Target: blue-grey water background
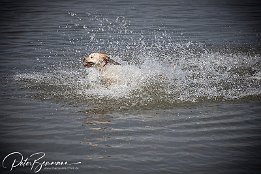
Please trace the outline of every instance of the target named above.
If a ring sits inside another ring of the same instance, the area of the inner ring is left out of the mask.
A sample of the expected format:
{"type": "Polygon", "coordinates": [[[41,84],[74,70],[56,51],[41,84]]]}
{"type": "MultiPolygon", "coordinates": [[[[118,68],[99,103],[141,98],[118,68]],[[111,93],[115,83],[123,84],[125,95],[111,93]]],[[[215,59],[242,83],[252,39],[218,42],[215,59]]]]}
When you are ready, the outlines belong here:
{"type": "MultiPolygon", "coordinates": [[[[260,100],[261,88],[261,58],[260,42],[261,36],[261,2],[256,0],[245,1],[183,0],[143,0],[135,1],[119,0],[97,1],[88,0],[60,1],[22,1],[2,0],[0,4],[0,75],[1,79],[0,118],[0,151],[1,163],[4,157],[12,152],[21,152],[25,158],[36,152],[46,152],[46,161],[57,161],[82,162],[72,168],[42,168],[41,173],[195,173],[218,174],[260,173],[261,153],[261,104],[260,100]],[[121,63],[127,70],[121,77],[124,83],[107,87],[100,84],[98,72],[82,67],[82,56],[98,51],[106,51],[115,60],[121,63]]],[[[31,173],[35,172],[29,166],[15,168],[12,173],[31,173]]],[[[11,173],[6,169],[1,165],[1,173],[11,173]]]]}

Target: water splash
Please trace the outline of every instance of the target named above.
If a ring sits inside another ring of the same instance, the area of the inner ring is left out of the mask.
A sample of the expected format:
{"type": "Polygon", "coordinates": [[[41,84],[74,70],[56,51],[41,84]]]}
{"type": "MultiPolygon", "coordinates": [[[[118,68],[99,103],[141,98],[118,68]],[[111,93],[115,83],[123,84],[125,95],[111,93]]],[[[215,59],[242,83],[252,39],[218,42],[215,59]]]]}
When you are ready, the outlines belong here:
{"type": "Polygon", "coordinates": [[[131,29],[131,24],[123,17],[118,17],[115,19],[109,19],[101,16],[89,14],[87,19],[80,15],[70,12],[69,15],[73,20],[74,24],[60,26],[63,30],[62,35],[67,31],[66,35],[68,42],[73,43],[72,47],[66,51],[62,50],[62,54],[56,54],[46,59],[48,63],[40,62],[47,67],[39,71],[17,74],[15,79],[34,91],[36,96],[41,99],[49,99],[76,104],[82,104],[90,108],[99,110],[132,109],[171,107],[179,103],[190,102],[197,102],[211,100],[227,100],[238,99],[246,97],[260,97],[261,91],[260,54],[247,49],[243,51],[239,48],[228,49],[227,47],[215,49],[204,44],[187,41],[179,41],[168,32],[161,28],[151,31],[139,31],[131,29]],[[79,56],[86,53],[86,47],[88,52],[92,52],[104,50],[110,53],[112,58],[122,64],[121,68],[122,70],[117,79],[119,83],[108,86],[102,84],[100,73],[92,69],[83,69],[79,56]]]}

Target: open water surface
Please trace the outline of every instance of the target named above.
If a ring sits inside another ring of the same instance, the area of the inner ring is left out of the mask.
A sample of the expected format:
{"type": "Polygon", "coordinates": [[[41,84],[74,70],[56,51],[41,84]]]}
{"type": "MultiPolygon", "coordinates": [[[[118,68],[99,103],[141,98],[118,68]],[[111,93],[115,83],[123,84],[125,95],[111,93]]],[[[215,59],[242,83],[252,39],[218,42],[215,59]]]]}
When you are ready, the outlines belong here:
{"type": "Polygon", "coordinates": [[[35,173],[40,165],[32,164],[42,153],[46,155],[37,162],[68,161],[71,165],[56,166],[43,164],[40,173],[193,173],[219,174],[260,173],[261,149],[261,102],[260,98],[261,90],[261,26],[261,3],[257,1],[198,1],[143,0],[137,1],[118,0],[104,1],[6,1],[0,1],[0,52],[0,75],[1,79],[0,94],[0,154],[1,170],[5,173],[35,173]],[[118,76],[120,83],[105,87],[101,82],[99,72],[82,67],[82,58],[90,52],[105,51],[126,70],[118,76]],[[12,164],[17,165],[22,153],[24,161],[10,171],[12,164]],[[13,152],[20,152],[12,155],[7,155],[13,152]],[[25,163],[27,157],[29,162],[25,163]]]}

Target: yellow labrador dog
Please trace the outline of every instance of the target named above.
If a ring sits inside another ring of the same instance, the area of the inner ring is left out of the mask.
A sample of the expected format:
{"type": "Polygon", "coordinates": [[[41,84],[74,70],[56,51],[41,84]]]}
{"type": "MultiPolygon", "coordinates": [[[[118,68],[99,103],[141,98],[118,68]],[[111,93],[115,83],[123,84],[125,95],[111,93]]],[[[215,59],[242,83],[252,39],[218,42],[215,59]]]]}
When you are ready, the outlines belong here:
{"type": "Polygon", "coordinates": [[[119,65],[120,65],[119,63],[111,59],[110,58],[108,54],[104,53],[92,53],[88,56],[84,57],[83,64],[85,67],[90,68],[95,68],[102,74],[100,74],[102,78],[102,82],[107,85],[110,85],[114,83],[117,83],[120,79],[119,74],[120,76],[120,69],[121,69],[119,65]]]}
{"type": "Polygon", "coordinates": [[[107,56],[109,55],[105,53],[92,53],[88,56],[84,57],[84,66],[88,68],[93,67],[99,70],[100,71],[104,70],[105,69],[107,65],[120,65],[119,63],[109,58],[111,57],[107,56]]]}

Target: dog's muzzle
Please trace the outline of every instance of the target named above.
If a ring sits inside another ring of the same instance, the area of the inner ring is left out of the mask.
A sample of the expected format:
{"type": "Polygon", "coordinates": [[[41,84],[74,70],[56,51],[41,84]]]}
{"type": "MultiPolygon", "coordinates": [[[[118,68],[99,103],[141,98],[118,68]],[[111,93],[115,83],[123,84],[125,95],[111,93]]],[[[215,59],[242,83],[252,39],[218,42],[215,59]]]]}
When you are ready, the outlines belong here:
{"type": "Polygon", "coordinates": [[[84,64],[84,68],[85,67],[89,68],[95,65],[95,63],[91,62],[85,62],[84,64]]]}

